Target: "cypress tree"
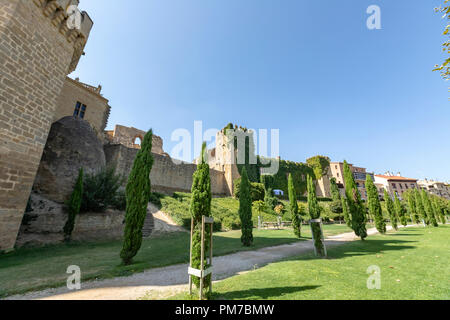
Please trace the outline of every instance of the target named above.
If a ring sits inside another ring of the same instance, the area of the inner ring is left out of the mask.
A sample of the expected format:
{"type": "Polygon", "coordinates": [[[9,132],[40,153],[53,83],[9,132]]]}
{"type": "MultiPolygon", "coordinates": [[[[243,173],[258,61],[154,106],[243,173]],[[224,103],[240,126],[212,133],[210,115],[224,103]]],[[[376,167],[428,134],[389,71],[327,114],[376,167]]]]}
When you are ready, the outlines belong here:
{"type": "Polygon", "coordinates": [[[340,201],[341,199],[341,197],[338,186],[337,185],[336,180],[335,178],[331,178],[330,181],[330,190],[333,201],[340,201]]]}
{"type": "MultiPolygon", "coordinates": [[[[319,219],[321,211],[318,202],[316,195],[316,190],[314,182],[312,177],[308,174],[307,180],[308,202],[308,208],[311,219],[319,219]]],[[[315,222],[311,222],[311,226],[314,245],[316,249],[317,255],[321,256],[325,256],[324,245],[323,247],[322,238],[323,238],[320,223],[315,222]]]]}
{"type": "Polygon", "coordinates": [[[351,218],[351,228],[354,230],[355,234],[363,240],[367,237],[365,209],[361,199],[361,196],[357,188],[353,175],[347,162],[344,160],[344,176],[347,201],[349,211],[351,218]]]}
{"type": "Polygon", "coordinates": [[[438,213],[439,218],[442,224],[446,224],[445,214],[446,212],[445,208],[442,202],[442,199],[437,197],[434,197],[435,205],[436,206],[436,210],[438,213]]]}
{"type": "Polygon", "coordinates": [[[396,193],[395,195],[394,206],[397,217],[399,217],[400,222],[403,226],[407,226],[407,221],[405,209],[398,197],[396,193]]]}
{"type": "Polygon", "coordinates": [[[415,189],[414,191],[416,208],[419,215],[422,220],[424,221],[425,225],[429,225],[429,223],[430,223],[426,213],[421,194],[419,190],[415,189]]]}
{"type": "Polygon", "coordinates": [[[389,194],[388,194],[386,190],[384,190],[384,196],[386,203],[386,207],[391,223],[392,227],[396,230],[398,230],[398,220],[397,215],[395,210],[395,206],[393,201],[389,194]]]}
{"type": "Polygon", "coordinates": [[[302,219],[299,213],[299,210],[294,186],[293,179],[291,174],[289,174],[288,183],[288,189],[289,195],[290,207],[289,207],[292,218],[292,222],[294,233],[298,238],[301,238],[301,227],[302,219]]]}
{"type": "Polygon", "coordinates": [[[433,227],[438,227],[438,224],[435,215],[434,209],[428,194],[425,190],[422,190],[422,200],[424,205],[425,211],[429,221],[429,224],[433,225],[433,227]]]}
{"type": "Polygon", "coordinates": [[[74,189],[69,200],[67,204],[68,212],[68,218],[63,228],[65,241],[69,242],[71,239],[72,232],[74,228],[75,221],[76,215],[78,215],[80,211],[83,193],[83,168],[80,168],[78,177],[74,187],[74,189]]]}
{"type": "Polygon", "coordinates": [[[368,197],[368,204],[369,214],[373,216],[375,220],[376,229],[382,234],[386,233],[386,224],[383,217],[382,210],[378,194],[378,191],[370,175],[366,175],[366,186],[368,197]]]}
{"type": "Polygon", "coordinates": [[[132,263],[132,259],[136,255],[140,248],[142,243],[142,230],[147,213],[147,209],[150,197],[151,191],[150,173],[153,163],[153,157],[151,152],[152,148],[152,139],[153,133],[151,128],[144,137],[144,139],[134,161],[132,170],[131,170],[126,188],[126,206],[125,223],[123,247],[121,251],[120,256],[124,264],[128,265],[132,263]]]}
{"type": "Polygon", "coordinates": [[[418,224],[420,223],[420,219],[416,205],[415,196],[414,191],[412,190],[407,193],[408,201],[409,212],[413,220],[412,222],[418,224]]]}
{"type": "MultiPolygon", "coordinates": [[[[205,159],[206,155],[206,143],[203,143],[200,163],[197,165],[197,169],[193,176],[193,181],[191,191],[191,196],[190,211],[194,225],[192,243],[192,267],[199,270],[201,266],[201,242],[202,220],[202,216],[211,217],[211,205],[212,197],[211,190],[210,169],[205,159]]],[[[210,232],[209,228],[205,228],[205,244],[204,248],[205,252],[209,252],[211,243],[210,242],[210,232]]],[[[209,288],[211,284],[211,277],[209,274],[204,280],[204,288],[209,288]]],[[[196,277],[192,276],[192,281],[198,288],[200,284],[200,279],[196,277]]],[[[204,255],[204,265],[207,269],[209,266],[206,259],[207,254],[204,255]]],[[[241,188],[241,198],[243,196],[241,188]]],[[[207,289],[206,292],[210,292],[207,289]]]]}
{"type": "Polygon", "coordinates": [[[352,227],[351,217],[349,211],[348,203],[346,198],[342,198],[342,205],[344,220],[345,221],[347,226],[350,228],[352,227]]]}
{"type": "Polygon", "coordinates": [[[242,229],[241,241],[244,246],[251,246],[253,241],[253,237],[252,230],[253,232],[252,211],[252,204],[250,190],[250,184],[245,167],[242,168],[241,185],[240,195],[239,202],[239,215],[241,222],[241,231],[242,229]]]}

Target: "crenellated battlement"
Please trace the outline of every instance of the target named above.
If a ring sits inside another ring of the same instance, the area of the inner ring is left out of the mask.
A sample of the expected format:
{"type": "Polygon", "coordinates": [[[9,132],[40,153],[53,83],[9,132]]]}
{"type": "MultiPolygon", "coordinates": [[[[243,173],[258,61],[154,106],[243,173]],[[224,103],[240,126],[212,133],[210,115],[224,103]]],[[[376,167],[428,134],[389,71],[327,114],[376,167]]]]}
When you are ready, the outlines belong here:
{"type": "Polygon", "coordinates": [[[43,15],[49,18],[54,26],[59,29],[59,32],[64,35],[69,43],[73,43],[74,47],[74,54],[69,68],[68,73],[74,71],[82,55],[94,22],[85,11],[80,12],[78,8],[79,0],[32,0],[42,11],[43,15]],[[68,22],[71,17],[69,16],[68,12],[69,6],[75,6],[75,14],[81,17],[79,27],[70,28],[68,22]]]}

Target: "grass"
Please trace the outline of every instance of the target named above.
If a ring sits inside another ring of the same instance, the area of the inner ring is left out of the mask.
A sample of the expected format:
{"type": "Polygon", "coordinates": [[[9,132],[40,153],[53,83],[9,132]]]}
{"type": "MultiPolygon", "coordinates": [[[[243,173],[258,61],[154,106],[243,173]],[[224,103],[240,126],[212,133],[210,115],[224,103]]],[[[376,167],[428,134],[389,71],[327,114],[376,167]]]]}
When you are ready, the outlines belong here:
{"type": "MultiPolygon", "coordinates": [[[[55,245],[39,248],[20,249],[14,252],[0,256],[0,297],[64,285],[67,279],[66,268],[71,265],[76,265],[80,267],[83,281],[121,276],[126,276],[152,268],[188,262],[189,248],[189,233],[177,233],[156,238],[145,239],[133,265],[129,266],[123,266],[118,256],[122,245],[122,241],[114,241],[98,243],[79,243],[55,245]]],[[[241,231],[219,232],[214,234],[214,255],[218,256],[245,250],[253,250],[264,247],[292,243],[297,241],[291,229],[277,230],[260,230],[254,229],[254,244],[251,248],[242,247],[240,240],[241,231]]],[[[326,236],[351,231],[344,225],[329,225],[324,227],[326,236]]],[[[309,227],[304,227],[304,240],[310,237],[309,227]]]]}
{"type": "MultiPolygon", "coordinates": [[[[371,236],[365,241],[356,241],[330,249],[328,259],[316,259],[313,254],[307,254],[280,262],[270,264],[257,270],[230,278],[215,284],[213,298],[230,300],[237,299],[250,299],[322,300],[333,299],[339,300],[382,299],[394,300],[441,299],[446,300],[450,299],[450,244],[449,240],[450,225],[433,228],[414,227],[383,235],[371,236]],[[367,285],[368,276],[367,269],[373,265],[379,266],[381,273],[381,290],[368,290],[367,285]]],[[[190,297],[184,294],[173,297],[173,299],[185,299],[190,297]]]]}

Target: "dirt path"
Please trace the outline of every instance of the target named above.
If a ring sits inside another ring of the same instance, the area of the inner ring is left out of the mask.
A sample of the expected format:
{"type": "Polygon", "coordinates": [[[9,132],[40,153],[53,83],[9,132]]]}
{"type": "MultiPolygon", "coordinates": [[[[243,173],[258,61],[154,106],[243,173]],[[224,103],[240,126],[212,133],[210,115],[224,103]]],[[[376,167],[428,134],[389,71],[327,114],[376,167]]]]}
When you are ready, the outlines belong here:
{"type": "MultiPolygon", "coordinates": [[[[153,269],[127,277],[120,277],[98,281],[93,281],[82,283],[82,289],[78,291],[70,291],[65,287],[46,290],[8,297],[7,300],[25,300],[34,299],[57,300],[134,300],[145,296],[151,299],[163,299],[186,290],[188,281],[187,270],[188,264],[179,264],[166,267],[153,269]]],[[[297,243],[264,248],[258,250],[241,252],[214,258],[213,280],[218,281],[245,272],[259,268],[269,263],[278,261],[288,257],[313,251],[313,241],[302,241],[297,243]]],[[[358,239],[352,232],[326,238],[326,247],[331,248],[358,239]]],[[[368,235],[377,234],[376,228],[368,229],[368,235]]],[[[389,225],[388,230],[392,229],[389,225]]]]}

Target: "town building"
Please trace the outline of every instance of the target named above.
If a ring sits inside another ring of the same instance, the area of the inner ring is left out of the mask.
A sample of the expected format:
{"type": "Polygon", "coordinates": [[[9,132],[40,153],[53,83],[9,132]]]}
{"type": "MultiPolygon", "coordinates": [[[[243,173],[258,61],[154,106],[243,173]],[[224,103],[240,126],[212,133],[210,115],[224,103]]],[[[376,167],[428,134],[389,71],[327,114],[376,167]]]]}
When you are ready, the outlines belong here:
{"type": "Polygon", "coordinates": [[[392,173],[388,172],[383,175],[375,175],[375,184],[377,187],[380,197],[384,198],[384,191],[385,189],[392,198],[395,194],[400,199],[403,199],[402,195],[405,192],[412,189],[418,189],[417,179],[411,178],[402,177],[399,172],[396,176],[392,173]]]}
{"type": "Polygon", "coordinates": [[[420,180],[417,182],[419,187],[424,190],[428,191],[431,194],[445,198],[449,200],[450,200],[450,187],[449,185],[445,183],[432,180],[424,179],[425,180],[420,180]]]}
{"type": "MultiPolygon", "coordinates": [[[[367,172],[366,168],[354,166],[353,164],[349,164],[349,166],[354,178],[358,189],[361,195],[361,198],[365,200],[367,199],[367,193],[365,185],[367,175],[370,175],[374,180],[374,173],[367,172]]],[[[342,195],[346,194],[345,193],[344,168],[344,162],[330,162],[330,170],[332,177],[336,179],[336,182],[342,195]]]]}
{"type": "Polygon", "coordinates": [[[74,80],[68,77],[66,77],[62,90],[57,102],[57,107],[53,117],[53,122],[57,121],[62,118],[68,116],[73,116],[88,121],[99,137],[103,136],[103,132],[106,128],[111,108],[108,103],[108,100],[102,96],[101,92],[102,88],[100,85],[96,87],[80,82],[78,78],[74,80]]]}

